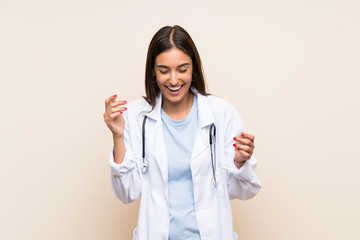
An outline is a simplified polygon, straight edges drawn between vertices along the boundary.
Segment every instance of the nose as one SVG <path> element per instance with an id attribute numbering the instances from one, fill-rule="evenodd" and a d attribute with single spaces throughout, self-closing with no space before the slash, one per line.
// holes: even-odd
<path id="1" fill-rule="evenodd" d="M 170 76 L 169 82 L 172 86 L 176 86 L 177 85 L 179 81 L 178 79 L 175 71 L 173 71 Z"/>

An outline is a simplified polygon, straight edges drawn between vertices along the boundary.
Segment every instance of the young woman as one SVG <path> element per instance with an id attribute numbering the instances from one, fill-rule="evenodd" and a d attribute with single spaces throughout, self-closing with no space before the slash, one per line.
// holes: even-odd
<path id="1" fill-rule="evenodd" d="M 133 238 L 143 240 L 164 239 L 211 239 L 218 240 L 237 239 L 237 234 L 233 232 L 232 214 L 230 202 L 230 198 L 248 199 L 254 196 L 260 189 L 260 182 L 255 173 L 257 161 L 253 154 L 254 144 L 254 136 L 245 132 L 244 124 L 234 107 L 225 101 L 206 92 L 200 56 L 189 34 L 179 26 L 168 26 L 160 29 L 154 36 L 149 46 L 147 58 L 145 78 L 146 96 L 127 105 L 125 100 L 117 100 L 116 94 L 106 99 L 105 121 L 113 135 L 114 146 L 111 152 L 109 161 L 111 168 L 111 183 L 116 196 L 125 203 L 130 203 L 141 196 L 141 200 L 137 227 L 134 231 Z"/>

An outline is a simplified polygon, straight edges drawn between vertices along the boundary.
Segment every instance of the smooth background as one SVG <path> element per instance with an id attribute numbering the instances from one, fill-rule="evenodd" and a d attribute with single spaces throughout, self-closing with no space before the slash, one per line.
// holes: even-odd
<path id="1" fill-rule="evenodd" d="M 108 155 L 112 145 L 110 132 L 103 121 L 104 101 L 109 95 L 116 94 L 130 101 L 144 95 L 144 68 L 147 49 L 151 37 L 161 26 L 179 24 L 191 34 L 201 54 L 210 92 L 229 101 L 238 109 L 250 132 L 256 135 L 256 153 L 259 161 L 257 173 L 263 184 L 262 190 L 255 198 L 248 201 L 232 201 L 235 229 L 242 240 L 360 239 L 359 227 L 360 217 L 359 173 L 360 113 L 359 109 L 360 3 L 354 0 L 256 1 L 105 1 L 56 0 L 52 1 L 0 0 L 0 97 L 1 111 L 0 192 L 0 240 L 29 239 L 33 240 L 129 239 L 136 224 L 139 201 L 126 205 L 117 200 L 110 187 L 109 176 Z"/>

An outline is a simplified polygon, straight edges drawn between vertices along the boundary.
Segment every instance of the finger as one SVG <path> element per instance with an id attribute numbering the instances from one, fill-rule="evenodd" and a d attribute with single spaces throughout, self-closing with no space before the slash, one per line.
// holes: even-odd
<path id="1" fill-rule="evenodd" d="M 116 117 L 121 115 L 123 113 L 121 112 L 116 112 L 114 113 L 113 113 L 108 116 L 110 116 L 110 120 L 111 119 L 117 118 Z"/>
<path id="2" fill-rule="evenodd" d="M 243 132 L 242 131 L 239 135 L 239 136 L 233 138 L 234 140 L 245 139 L 243 138 L 248 139 L 253 142 L 254 142 L 255 137 L 254 136 L 254 135 Z"/>
<path id="3" fill-rule="evenodd" d="M 252 154 L 253 150 L 250 146 L 238 144 L 233 144 L 234 148 L 235 146 L 237 150 L 246 152 L 250 154 Z"/>
<path id="4" fill-rule="evenodd" d="M 125 107 L 115 107 L 111 108 L 109 112 L 110 112 L 110 114 L 117 112 L 122 112 L 127 110 L 127 108 Z"/>
<path id="5" fill-rule="evenodd" d="M 120 100 L 118 101 L 114 101 L 110 103 L 111 108 L 112 107 L 115 107 L 126 104 L 128 102 L 125 100 Z"/>
<path id="6" fill-rule="evenodd" d="M 114 113 L 105 112 L 103 115 L 104 120 L 107 122 L 107 121 L 112 119 L 112 117 L 111 117 Z"/>
<path id="7" fill-rule="evenodd" d="M 115 118 L 123 113 L 124 112 L 114 112 L 116 113 L 108 114 L 104 114 L 104 121 L 107 123 L 112 122 L 114 118 Z"/>
<path id="8" fill-rule="evenodd" d="M 241 138 L 246 138 L 252 141 L 253 142 L 255 138 L 255 136 L 251 134 L 243 132 L 241 132 L 240 135 Z"/>
<path id="9" fill-rule="evenodd" d="M 238 137 L 234 137 L 236 138 L 232 138 L 237 142 L 235 143 L 246 145 L 252 147 L 254 147 L 254 143 L 250 140 L 246 138 Z"/>
<path id="10" fill-rule="evenodd" d="M 247 160 L 249 160 L 251 158 L 251 154 L 248 153 L 242 150 L 239 151 L 239 152 L 242 157 L 242 159 Z"/>
<path id="11" fill-rule="evenodd" d="M 116 99 L 117 95 L 113 95 L 111 96 L 105 100 L 105 107 L 107 107 L 110 103 Z"/>

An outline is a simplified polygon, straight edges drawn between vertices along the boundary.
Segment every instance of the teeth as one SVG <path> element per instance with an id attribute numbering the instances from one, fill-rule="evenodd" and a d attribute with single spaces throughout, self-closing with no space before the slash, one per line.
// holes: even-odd
<path id="1" fill-rule="evenodd" d="M 172 91 L 176 91 L 180 89 L 182 87 L 180 86 L 176 87 L 168 87 L 168 89 L 170 89 Z"/>

